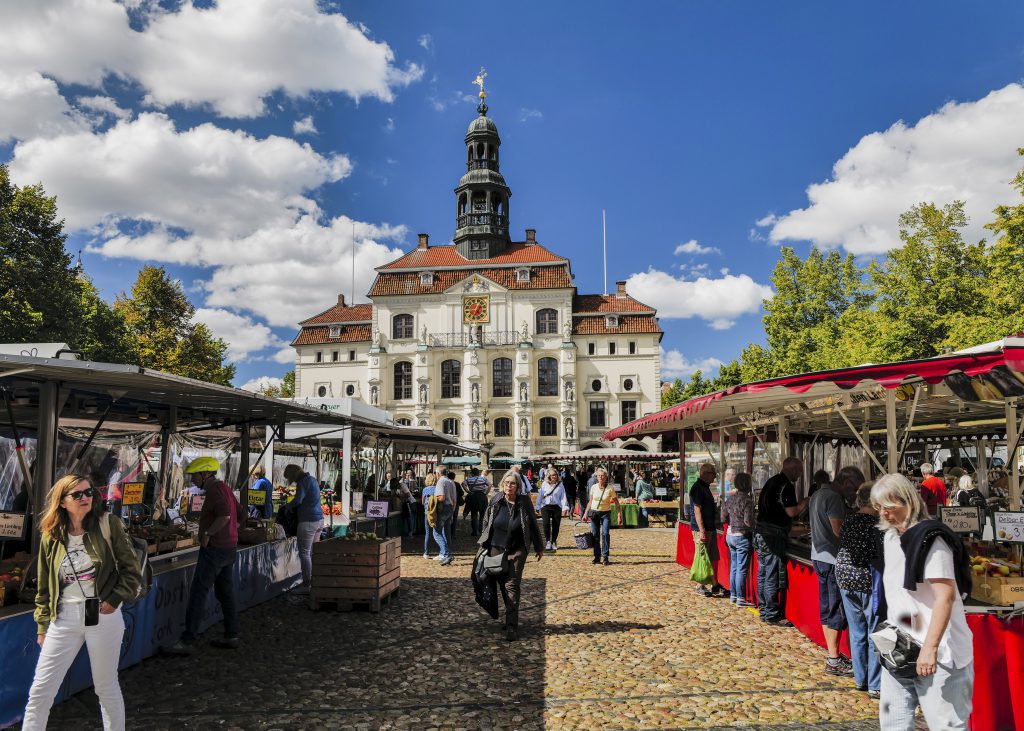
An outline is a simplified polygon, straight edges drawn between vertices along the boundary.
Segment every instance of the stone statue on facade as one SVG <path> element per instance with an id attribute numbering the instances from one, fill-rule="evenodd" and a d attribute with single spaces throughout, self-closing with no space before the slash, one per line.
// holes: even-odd
<path id="1" fill-rule="evenodd" d="M 428 397 L 428 385 L 424 383 L 419 385 L 419 400 L 421 404 L 426 404 Z"/>
<path id="2" fill-rule="evenodd" d="M 426 345 L 428 344 L 428 333 L 427 326 L 423 325 L 421 329 L 420 338 L 421 344 Z"/>
<path id="3" fill-rule="evenodd" d="M 375 385 L 370 387 L 370 404 L 374 406 L 378 405 L 378 387 Z"/>
<path id="4" fill-rule="evenodd" d="M 529 341 L 529 327 L 527 321 L 523 319 L 520 333 L 522 342 L 526 342 Z"/>
<path id="5" fill-rule="evenodd" d="M 574 437 L 574 427 L 572 418 L 566 418 L 565 420 L 564 433 L 567 440 L 572 440 Z"/>
<path id="6" fill-rule="evenodd" d="M 473 419 L 471 427 L 471 432 L 473 441 L 480 441 L 480 424 L 479 420 Z"/>
<path id="7" fill-rule="evenodd" d="M 373 348 L 381 348 L 382 337 L 379 329 L 374 329 L 372 341 Z"/>
<path id="8" fill-rule="evenodd" d="M 574 401 L 575 395 L 573 383 L 571 381 L 567 381 L 565 385 L 565 399 L 568 403 Z"/>
<path id="9" fill-rule="evenodd" d="M 522 417 L 519 424 L 519 432 L 520 438 L 524 440 L 528 438 L 528 423 L 526 419 Z"/>
<path id="10" fill-rule="evenodd" d="M 528 386 L 525 381 L 521 381 L 519 391 L 520 401 L 524 403 L 528 401 Z"/>
<path id="11" fill-rule="evenodd" d="M 471 399 L 473 403 L 479 403 L 480 397 L 480 392 L 479 383 L 473 382 L 471 386 Z"/>
<path id="12" fill-rule="evenodd" d="M 564 342 L 571 342 L 572 331 L 571 314 L 570 318 L 566 318 L 563 327 L 563 338 Z"/>

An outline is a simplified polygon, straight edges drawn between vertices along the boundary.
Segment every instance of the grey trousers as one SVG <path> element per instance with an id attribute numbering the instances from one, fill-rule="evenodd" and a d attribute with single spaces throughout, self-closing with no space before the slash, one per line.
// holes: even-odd
<path id="1" fill-rule="evenodd" d="M 974 663 L 958 669 L 937 664 L 935 674 L 922 678 L 905 679 L 893 677 L 883 666 L 882 672 L 879 717 L 881 731 L 913 731 L 915 727 L 914 712 L 919 704 L 930 731 L 955 731 L 966 728 L 971 713 L 974 678 Z"/>

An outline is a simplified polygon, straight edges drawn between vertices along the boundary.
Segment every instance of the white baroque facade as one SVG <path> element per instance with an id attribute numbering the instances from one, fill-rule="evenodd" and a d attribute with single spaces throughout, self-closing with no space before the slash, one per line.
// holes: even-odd
<path id="1" fill-rule="evenodd" d="M 581 295 L 576 292 L 569 262 L 536 242 L 536 231 L 527 228 L 525 241 L 513 242 L 508 238 L 508 203 L 511 193 L 499 172 L 497 131 L 483 103 L 467 134 L 467 172 L 457 188 L 456 234 L 452 245 L 430 246 L 427 234 L 420 234 L 416 249 L 381 268 L 368 295 L 371 304 L 347 305 L 340 294 L 337 305 L 304 321 L 292 345 L 296 348 L 296 397 L 318 398 L 354 397 L 393 413 L 396 421 L 454 434 L 467 443 L 492 442 L 491 454 L 524 457 L 606 445 L 599 437 L 609 429 L 660 409 L 660 328 L 654 310 L 629 296 L 619 281 L 614 295 Z M 656 449 L 656 443 L 648 438 L 642 448 Z"/>

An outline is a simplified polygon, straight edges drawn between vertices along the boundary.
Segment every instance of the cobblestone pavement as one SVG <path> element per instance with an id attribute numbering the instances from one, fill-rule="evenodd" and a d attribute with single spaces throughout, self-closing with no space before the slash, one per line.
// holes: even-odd
<path id="1" fill-rule="evenodd" d="M 193 658 L 154 657 L 121 674 L 131 729 L 417 729 L 661 729 L 720 728 L 876 730 L 878 705 L 853 688 L 852 680 L 823 674 L 823 652 L 793 629 L 765 627 L 750 610 L 731 608 L 727 600 L 698 597 L 682 568 L 673 562 L 675 532 L 670 529 L 618 530 L 612 532 L 612 566 L 593 566 L 590 553 L 566 547 L 526 566 L 519 642 L 507 643 L 498 624 L 476 607 L 469 578 L 472 545 L 461 524 L 457 560 L 449 568 L 422 558 L 422 537 L 405 541 L 400 596 L 379 614 L 311 612 L 300 597 L 284 596 L 242 614 L 243 647 L 235 651 L 218 650 L 205 643 L 221 630 L 215 626 Z M 54 709 L 50 728 L 98 728 L 99 715 L 94 694 L 88 691 Z M 571 524 L 563 523 L 561 545 L 571 544 Z"/>

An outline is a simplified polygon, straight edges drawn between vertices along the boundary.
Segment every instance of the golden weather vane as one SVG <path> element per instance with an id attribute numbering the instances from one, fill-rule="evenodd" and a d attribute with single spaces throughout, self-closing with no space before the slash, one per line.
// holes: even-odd
<path id="1" fill-rule="evenodd" d="M 479 96 L 482 101 L 486 96 L 486 92 L 484 88 L 484 81 L 488 74 L 482 66 L 480 71 L 472 83 L 480 88 Z"/>

